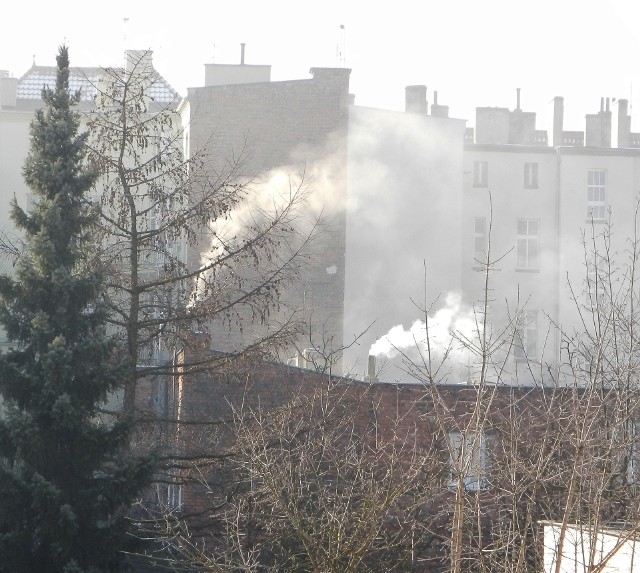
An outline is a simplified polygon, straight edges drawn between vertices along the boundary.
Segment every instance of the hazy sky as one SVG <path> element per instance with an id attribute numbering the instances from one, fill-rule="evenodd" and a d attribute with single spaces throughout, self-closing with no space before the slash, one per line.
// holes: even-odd
<path id="1" fill-rule="evenodd" d="M 598 112 L 601 97 L 629 98 L 637 111 L 633 129 L 640 131 L 640 4 L 635 0 L 602 0 L 594 3 L 575 0 L 463 0 L 371 2 L 348 0 L 245 0 L 193 2 L 131 0 L 92 2 L 70 0 L 13 2 L 10 17 L 5 14 L 0 38 L 0 67 L 19 77 L 29 69 L 35 55 L 36 64 L 53 64 L 58 44 L 69 42 L 72 65 L 120 65 L 124 48 L 153 50 L 155 66 L 184 96 L 187 87 L 203 84 L 205 62 L 239 63 L 241 41 L 246 43 L 246 63 L 271 64 L 273 80 L 307 78 L 311 66 L 335 66 L 344 63 L 352 69 L 351 88 L 359 105 L 397 109 L 404 107 L 404 86 L 412 84 L 427 84 L 430 103 L 435 89 L 439 94 L 439 103 L 450 105 L 450 115 L 470 120 L 473 125 L 476 106 L 516 107 L 516 88 L 520 87 L 522 108 L 539 113 L 538 128 L 548 128 L 552 97 L 565 96 L 565 129 L 584 129 L 584 114 Z"/>

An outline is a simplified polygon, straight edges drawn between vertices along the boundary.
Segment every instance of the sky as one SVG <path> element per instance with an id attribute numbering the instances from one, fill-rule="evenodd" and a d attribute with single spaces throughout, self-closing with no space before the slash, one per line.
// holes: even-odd
<path id="1" fill-rule="evenodd" d="M 358 105 L 403 110 L 405 85 L 426 84 L 430 104 L 434 91 L 438 91 L 438 103 L 450 106 L 450 116 L 465 119 L 473 126 L 476 106 L 516 107 L 516 89 L 521 89 L 521 108 L 538 113 L 538 129 L 549 129 L 553 96 L 565 97 L 565 130 L 584 130 L 584 114 L 598 112 L 601 97 L 630 99 L 633 118 L 632 128 L 640 132 L 640 4 L 635 0 L 602 0 L 593 3 L 574 0 L 446 0 L 429 3 L 412 0 L 373 3 L 362 0 L 269 0 L 211 0 L 186 3 L 163 0 L 118 0 L 91 4 L 75 0 L 13 2 L 10 16 L 4 16 L 0 40 L 0 68 L 19 78 L 35 62 L 40 65 L 54 65 L 58 45 L 68 43 L 72 66 L 113 66 L 122 64 L 124 49 L 152 49 L 155 68 L 184 96 L 187 88 L 203 85 L 205 63 L 240 63 L 240 43 L 245 43 L 246 64 L 272 64 L 272 80 L 308 79 L 311 66 L 343 66 L 351 68 L 351 90 Z"/>

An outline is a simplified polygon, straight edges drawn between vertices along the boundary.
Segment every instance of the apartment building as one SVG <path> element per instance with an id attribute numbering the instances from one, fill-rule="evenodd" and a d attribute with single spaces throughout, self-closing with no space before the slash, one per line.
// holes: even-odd
<path id="1" fill-rule="evenodd" d="M 600 110 L 585 117 L 585 131 L 564 131 L 564 100 L 555 97 L 552 134 L 537 128 L 535 113 L 521 109 L 519 90 L 515 109 L 478 107 L 473 130 L 463 120 L 449 116 L 449 109 L 422 85 L 407 86 L 405 112 L 359 107 L 349 92 L 350 69 L 312 67 L 310 79 L 271 82 L 271 66 L 245 64 L 243 47 L 239 64 L 205 64 L 204 86 L 191 88 L 178 106 L 187 157 L 205 148 L 210 158 L 209 173 L 219 175 L 232 160 L 239 159 L 235 174 L 239 181 L 254 181 L 257 205 L 279 187 L 282 192 L 302 181 L 310 193 L 302 214 L 310 221 L 319 221 L 299 283 L 283 295 L 282 316 L 293 312 L 307 320 L 308 333 L 284 360 L 299 352 L 308 357 L 333 357 L 332 371 L 361 377 L 367 369 L 367 356 L 379 341 L 388 340 L 379 378 L 391 382 L 406 378 L 401 355 L 411 360 L 420 357 L 411 347 L 424 341 L 424 320 L 431 316 L 431 332 L 457 329 L 456 319 L 465 318 L 471 343 L 462 357 L 447 355 L 463 368 L 449 369 L 440 382 L 468 382 L 477 377 L 478 331 L 488 309 L 488 328 L 482 331 L 491 341 L 502 376 L 526 384 L 541 376 L 562 379 L 564 375 L 543 366 L 561 364 L 562 337 L 584 328 L 580 314 L 602 306 L 607 293 L 595 288 L 597 273 L 605 270 L 602 241 L 606 238 L 609 257 L 623 265 L 635 230 L 635 211 L 640 174 L 640 134 L 632 133 L 628 101 L 602 98 Z M 0 76 L 0 201 L 15 196 L 23 206 L 30 200 L 20 172 L 28 148 L 28 124 L 40 102 L 39 90 L 54 81 L 54 67 L 34 66 L 20 79 Z M 82 88 L 81 109 L 91 108 L 100 68 L 73 68 L 72 87 Z M 229 336 L 228 331 L 212 329 L 212 349 L 225 350 L 261 334 L 254 328 Z M 176 92 L 158 75 L 154 96 L 157 102 L 179 102 Z M 0 227 L 11 232 L 8 211 L 0 212 Z M 437 340 L 432 348 L 446 353 L 446 341 Z M 203 248 L 191 249 L 189 257 L 203 257 Z M 389 334 L 402 332 L 403 343 Z"/>
<path id="2" fill-rule="evenodd" d="M 14 196 L 23 208 L 27 208 L 31 200 L 28 190 L 22 176 L 22 167 L 29 151 L 30 139 L 29 127 L 35 111 L 43 106 L 41 95 L 43 87 L 54 88 L 56 79 L 56 67 L 36 64 L 34 60 L 33 65 L 20 78 L 10 77 L 7 71 L 0 71 L 0 201 L 6 207 Z M 116 66 L 111 69 L 111 73 L 124 73 L 127 68 L 136 64 L 144 56 L 148 70 L 155 78 L 149 93 L 157 105 L 176 104 L 180 96 L 163 77 L 153 68 L 152 52 L 130 50 L 125 53 L 125 66 Z M 69 84 L 72 91 L 80 91 L 81 96 L 77 109 L 82 112 L 93 108 L 99 85 L 106 69 L 98 67 L 79 67 L 71 66 Z M 6 233 L 9 238 L 13 237 L 9 208 L 2 208 L 0 212 L 0 229 Z"/>
<path id="3" fill-rule="evenodd" d="M 610 100 L 602 98 L 600 112 L 587 115 L 585 133 L 563 131 L 563 97 L 554 99 L 554 123 L 552 143 L 548 143 L 547 133 L 535 129 L 535 114 L 516 109 L 478 108 L 475 133 L 468 131 L 464 149 L 464 240 L 466 255 L 463 261 L 463 289 L 470 294 L 482 291 L 487 259 L 489 263 L 491 312 L 499 325 L 511 320 L 516 327 L 511 360 L 512 372 L 526 378 L 532 363 L 559 365 L 566 357 L 561 356 L 562 341 L 583 330 L 592 330 L 594 323 L 592 313 L 613 299 L 624 295 L 624 269 L 629 262 L 635 234 L 640 152 L 637 135 L 631 132 L 626 100 L 617 101 L 618 122 L 617 147 L 612 147 L 612 113 Z M 562 368 L 546 378 L 557 378 L 561 383 L 570 381 Z M 613 282 L 608 284 L 611 271 Z"/>

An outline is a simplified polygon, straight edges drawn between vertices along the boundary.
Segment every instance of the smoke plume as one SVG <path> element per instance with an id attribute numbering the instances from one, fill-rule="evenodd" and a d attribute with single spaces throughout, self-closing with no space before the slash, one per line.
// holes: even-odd
<path id="1" fill-rule="evenodd" d="M 429 347 L 433 357 L 441 358 L 445 356 L 452 359 L 462 359 L 468 356 L 468 345 L 477 343 L 480 330 L 480 326 L 477 322 L 472 308 L 463 306 L 461 296 L 457 293 L 450 293 L 446 296 L 444 306 L 427 318 L 427 323 L 422 320 L 415 320 L 408 330 L 402 324 L 394 326 L 371 346 L 369 355 L 382 356 L 391 359 L 414 349 L 425 353 Z M 427 325 L 428 323 L 428 345 L 427 342 Z"/>

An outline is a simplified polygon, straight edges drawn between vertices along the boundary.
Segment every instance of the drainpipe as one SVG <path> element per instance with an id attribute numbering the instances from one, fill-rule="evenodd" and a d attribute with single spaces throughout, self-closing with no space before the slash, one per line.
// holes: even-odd
<path id="1" fill-rule="evenodd" d="M 561 238 L 561 177 L 562 161 L 561 148 L 555 145 L 556 157 L 556 220 L 555 255 L 556 259 L 555 263 L 554 300 L 554 317 L 556 324 L 554 339 L 554 350 L 556 362 L 556 374 L 559 380 L 560 374 L 560 361 L 561 357 L 560 338 L 561 323 L 559 314 L 560 284 L 561 247 L 562 243 Z"/>

